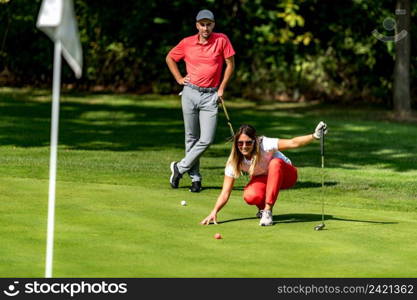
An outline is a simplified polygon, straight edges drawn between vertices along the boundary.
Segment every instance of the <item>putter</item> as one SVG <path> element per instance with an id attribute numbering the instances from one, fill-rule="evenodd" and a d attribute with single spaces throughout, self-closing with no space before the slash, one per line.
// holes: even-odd
<path id="1" fill-rule="evenodd" d="M 220 96 L 219 98 L 221 103 L 224 111 L 225 117 L 226 115 L 227 123 L 228 125 L 232 136 L 234 136 L 234 131 L 228 114 L 227 111 L 225 104 L 222 98 Z"/>
<path id="2" fill-rule="evenodd" d="M 324 130 L 325 129 L 321 128 L 320 146 L 321 152 L 321 163 L 322 191 L 322 196 L 321 194 L 322 202 L 322 223 L 318 225 L 317 224 L 313 229 L 317 231 L 322 230 L 325 228 L 324 217 L 324 199 L 323 195 L 324 185 Z"/>

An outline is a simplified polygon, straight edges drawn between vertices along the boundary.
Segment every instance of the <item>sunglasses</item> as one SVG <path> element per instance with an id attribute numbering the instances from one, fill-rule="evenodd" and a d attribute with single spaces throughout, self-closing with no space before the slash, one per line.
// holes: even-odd
<path id="1" fill-rule="evenodd" d="M 254 140 L 250 140 L 248 141 L 238 141 L 237 144 L 240 148 L 241 147 L 244 145 L 251 146 L 254 144 Z"/>

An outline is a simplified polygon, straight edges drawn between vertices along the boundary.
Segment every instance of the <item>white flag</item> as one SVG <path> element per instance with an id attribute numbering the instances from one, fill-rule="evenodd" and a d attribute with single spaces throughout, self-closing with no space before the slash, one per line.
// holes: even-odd
<path id="1" fill-rule="evenodd" d="M 62 45 L 62 54 L 74 72 L 77 78 L 80 78 L 82 73 L 82 51 L 77 24 L 75 17 L 73 4 L 73 0 L 43 0 L 37 22 L 37 27 L 44 32 L 55 42 L 60 41 Z"/>

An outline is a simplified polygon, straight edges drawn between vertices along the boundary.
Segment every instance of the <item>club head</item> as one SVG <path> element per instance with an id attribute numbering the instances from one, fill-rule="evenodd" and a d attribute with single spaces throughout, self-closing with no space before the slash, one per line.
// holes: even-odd
<path id="1" fill-rule="evenodd" d="M 323 230 L 325 228 L 325 224 L 323 223 L 320 224 L 314 227 L 314 230 L 319 231 L 319 230 Z"/>

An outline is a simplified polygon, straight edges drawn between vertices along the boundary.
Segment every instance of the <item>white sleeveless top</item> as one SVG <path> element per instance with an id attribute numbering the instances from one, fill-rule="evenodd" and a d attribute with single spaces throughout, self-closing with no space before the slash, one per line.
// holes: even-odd
<path id="1" fill-rule="evenodd" d="M 254 171 L 253 176 L 266 175 L 268 171 L 269 162 L 274 158 L 279 158 L 283 160 L 288 164 L 292 164 L 289 158 L 287 158 L 282 152 L 278 151 L 278 147 L 279 139 L 277 138 L 270 138 L 263 136 L 259 137 L 260 143 L 261 159 L 258 163 Z M 241 171 L 248 172 L 252 162 L 252 160 L 247 160 L 245 157 L 241 163 Z M 231 177 L 237 178 L 237 176 L 233 171 L 232 167 L 228 164 L 225 169 L 225 175 Z"/>

